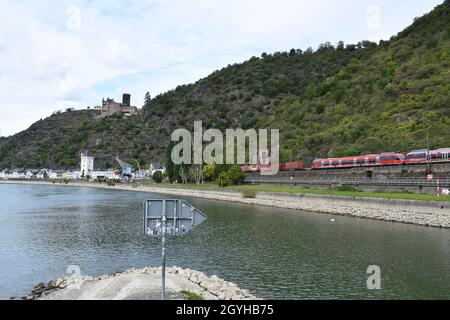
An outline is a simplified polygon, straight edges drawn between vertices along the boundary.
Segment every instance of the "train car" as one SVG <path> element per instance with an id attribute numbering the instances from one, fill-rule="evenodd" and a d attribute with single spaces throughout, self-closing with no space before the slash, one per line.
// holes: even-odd
<path id="1" fill-rule="evenodd" d="M 302 161 L 296 161 L 294 162 L 280 163 L 278 169 L 278 171 L 293 171 L 306 170 Z M 264 172 L 273 170 L 272 165 L 270 164 L 261 164 L 259 165 L 255 165 L 245 166 L 241 167 L 243 171 L 247 173 L 252 172 Z"/>
<path id="2" fill-rule="evenodd" d="M 348 168 L 366 165 L 369 166 L 377 165 L 381 164 L 381 155 L 369 155 L 367 156 L 360 156 L 340 158 L 317 159 L 313 161 L 312 169 L 323 169 L 344 168 Z"/>
<path id="3" fill-rule="evenodd" d="M 427 149 L 422 149 L 420 150 L 414 150 L 407 154 L 406 157 L 406 161 L 404 161 L 408 164 L 421 163 L 426 163 L 428 159 L 428 154 L 429 150 Z"/>
<path id="4" fill-rule="evenodd" d="M 314 170 L 336 168 L 346 168 L 371 166 L 392 165 L 400 165 L 405 163 L 405 156 L 399 153 L 390 152 L 388 153 L 378 154 L 362 156 L 349 157 L 341 158 L 319 159 L 313 161 L 312 169 Z"/>
<path id="5" fill-rule="evenodd" d="M 400 153 L 392 152 L 387 152 L 389 153 L 384 153 L 380 154 L 380 159 L 381 165 L 401 165 L 405 163 L 406 159 L 404 155 Z"/>
<path id="6" fill-rule="evenodd" d="M 435 162 L 445 162 L 450 161 L 450 148 L 442 148 L 435 150 L 430 150 L 426 149 L 416 150 L 412 151 L 406 155 L 405 163 L 408 164 Z"/>
<path id="7" fill-rule="evenodd" d="M 280 171 L 293 171 L 304 170 L 304 165 L 302 161 L 294 161 L 296 162 L 291 162 L 281 163 L 280 166 Z"/>
<path id="8" fill-rule="evenodd" d="M 443 161 L 445 162 L 450 161 L 450 147 L 446 147 L 448 148 L 441 148 L 433 151 L 436 153 L 432 153 L 432 160 L 433 158 L 436 159 L 438 161 Z"/>

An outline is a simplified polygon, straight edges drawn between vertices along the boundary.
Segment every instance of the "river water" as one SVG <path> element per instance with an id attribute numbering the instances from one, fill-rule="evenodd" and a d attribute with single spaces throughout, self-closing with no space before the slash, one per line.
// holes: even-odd
<path id="1" fill-rule="evenodd" d="M 211 276 L 215 274 L 244 288 L 263 298 L 286 299 L 450 299 L 450 234 L 449 230 L 271 208 L 198 199 L 186 199 L 208 215 L 207 221 L 185 237 L 168 239 L 168 264 L 202 271 Z M 0 184 L 0 299 L 27 295 L 36 284 L 67 276 L 68 267 L 76 265 L 84 275 L 101 275 L 131 268 L 160 265 L 160 240 L 142 236 L 142 203 L 147 198 L 165 198 L 156 194 L 75 187 Z M 367 290 L 367 268 L 371 265 L 379 266 L 381 271 L 381 290 Z"/>

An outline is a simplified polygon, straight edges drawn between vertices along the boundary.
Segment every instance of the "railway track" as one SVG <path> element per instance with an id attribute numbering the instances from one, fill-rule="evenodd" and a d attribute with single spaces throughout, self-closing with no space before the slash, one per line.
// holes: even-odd
<path id="1" fill-rule="evenodd" d="M 439 179 L 439 183 L 436 178 L 431 181 L 424 179 L 407 178 L 401 179 L 376 179 L 334 178 L 312 178 L 286 177 L 282 178 L 276 176 L 272 177 L 262 176 L 260 178 L 252 177 L 245 180 L 246 183 L 251 184 L 278 184 L 301 185 L 334 186 L 356 186 L 354 187 L 362 186 L 385 187 L 418 187 L 437 188 L 438 186 L 442 188 L 450 188 L 450 178 Z"/>

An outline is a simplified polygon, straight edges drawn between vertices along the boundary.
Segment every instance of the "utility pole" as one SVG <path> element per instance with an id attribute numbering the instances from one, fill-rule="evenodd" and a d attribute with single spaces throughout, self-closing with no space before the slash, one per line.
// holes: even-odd
<path id="1" fill-rule="evenodd" d="M 427 169 L 428 173 L 431 173 L 431 165 L 430 161 L 431 159 L 430 151 L 429 140 L 429 132 L 427 128 L 427 133 L 426 137 L 427 141 L 427 156 L 426 154 L 427 160 Z"/>

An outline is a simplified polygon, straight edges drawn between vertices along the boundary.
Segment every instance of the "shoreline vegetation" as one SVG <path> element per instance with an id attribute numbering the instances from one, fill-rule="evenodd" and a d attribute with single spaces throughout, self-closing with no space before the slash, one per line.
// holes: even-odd
<path id="1" fill-rule="evenodd" d="M 129 191 L 147 192 L 231 202 L 305 211 L 309 212 L 330 214 L 404 223 L 443 228 L 450 228 L 450 197 L 440 197 L 423 194 L 395 193 L 374 193 L 335 189 L 324 190 L 274 185 L 250 185 L 232 186 L 225 188 L 209 185 L 181 185 L 160 184 L 136 182 L 128 184 L 107 185 L 106 183 L 88 182 L 72 182 L 68 183 L 60 182 L 14 181 L 0 180 L 0 183 L 57 185 L 102 188 Z"/>

